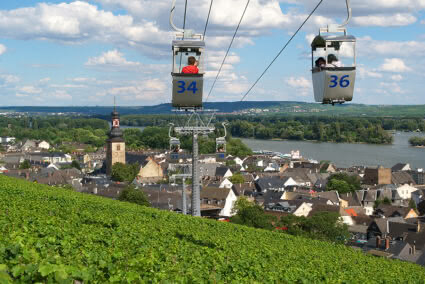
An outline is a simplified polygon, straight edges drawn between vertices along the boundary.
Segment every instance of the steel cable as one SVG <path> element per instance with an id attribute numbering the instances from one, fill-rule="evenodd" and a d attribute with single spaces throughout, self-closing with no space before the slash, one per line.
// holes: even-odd
<path id="1" fill-rule="evenodd" d="M 241 100 L 240 99 L 241 103 L 245 98 L 255 86 L 272 65 L 286 48 L 292 40 L 297 34 L 301 29 L 314 13 L 316 11 L 323 1 L 324 0 L 320 0 L 320 1 L 308 16 L 301 25 L 286 43 L 283 47 L 271 62 L 259 77 L 255 82 L 243 96 Z"/>

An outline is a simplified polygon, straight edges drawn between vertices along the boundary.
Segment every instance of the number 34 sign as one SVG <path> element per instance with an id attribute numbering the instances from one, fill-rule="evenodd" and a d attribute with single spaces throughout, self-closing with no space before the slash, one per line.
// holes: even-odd
<path id="1" fill-rule="evenodd" d="M 196 85 L 196 81 L 194 81 L 190 82 L 186 88 L 186 82 L 184 81 L 177 81 L 178 85 L 178 89 L 177 93 L 181 94 L 187 91 L 192 91 L 195 95 L 198 90 L 198 89 Z"/>
<path id="2" fill-rule="evenodd" d="M 342 88 L 346 88 L 350 85 L 349 76 L 350 75 L 344 75 L 339 78 L 339 77 L 335 75 L 331 75 L 330 77 L 331 77 L 329 88 L 334 88 L 338 86 L 338 85 Z"/>

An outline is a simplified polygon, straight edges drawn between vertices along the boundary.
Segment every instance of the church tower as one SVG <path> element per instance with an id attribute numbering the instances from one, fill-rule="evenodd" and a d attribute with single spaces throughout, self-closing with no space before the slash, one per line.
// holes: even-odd
<path id="1" fill-rule="evenodd" d="M 109 138 L 107 141 L 106 165 L 106 171 L 107 175 L 111 175 L 112 167 L 115 163 L 121 163 L 126 164 L 125 153 L 125 141 L 123 137 L 123 133 L 120 128 L 120 123 L 119 114 L 116 110 L 115 105 L 115 97 L 114 99 L 114 109 L 111 114 L 112 118 L 112 125 L 110 133 L 108 134 Z"/>

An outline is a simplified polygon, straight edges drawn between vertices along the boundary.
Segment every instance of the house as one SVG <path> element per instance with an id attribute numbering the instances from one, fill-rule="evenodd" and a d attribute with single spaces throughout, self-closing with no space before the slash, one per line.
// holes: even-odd
<path id="1" fill-rule="evenodd" d="M 216 169 L 215 176 L 217 179 L 222 180 L 226 178 L 229 178 L 234 175 L 233 174 L 229 168 L 225 167 L 217 167 Z"/>
<path id="2" fill-rule="evenodd" d="M 392 177 L 390 168 L 385 168 L 381 166 L 380 166 L 376 168 L 366 168 L 365 171 L 363 179 L 363 183 L 369 185 L 392 184 L 390 183 L 392 183 L 391 179 Z"/>
<path id="3" fill-rule="evenodd" d="M 411 164 L 402 163 L 398 163 L 391 168 L 392 172 L 406 171 L 410 171 L 411 170 L 410 165 Z"/>
<path id="4" fill-rule="evenodd" d="M 378 195 L 378 191 L 376 190 L 366 190 L 368 191 L 364 191 L 363 206 L 364 207 L 366 211 L 366 215 L 372 215 L 373 213 L 373 208 L 377 199 Z"/>
<path id="5" fill-rule="evenodd" d="M 215 178 L 217 168 L 221 166 L 220 164 L 216 163 L 200 163 L 198 164 L 199 168 L 199 171 L 201 178 L 206 179 L 210 179 Z"/>
<path id="6" fill-rule="evenodd" d="M 418 215 L 414 209 L 406 207 L 393 206 L 391 205 L 380 204 L 374 211 L 374 215 L 378 217 L 383 218 L 400 217 L 404 219 L 412 218 L 416 218 L 419 216 Z"/>
<path id="7" fill-rule="evenodd" d="M 28 179 L 35 182 L 43 184 L 59 186 L 62 185 L 72 185 L 78 187 L 82 187 L 82 180 L 83 176 L 80 170 L 74 168 L 62 170 L 58 170 L 52 167 L 46 168 L 39 171 L 40 172 L 30 174 Z"/>
<path id="8" fill-rule="evenodd" d="M 417 190 L 411 193 L 411 199 L 413 199 L 416 205 L 417 205 L 424 200 L 425 200 L 425 189 L 419 189 L 421 190 Z"/>
<path id="9" fill-rule="evenodd" d="M 424 185 L 425 183 L 425 172 L 421 169 L 422 170 L 411 171 L 409 172 L 411 175 L 413 179 L 417 185 Z"/>
<path id="10" fill-rule="evenodd" d="M 382 218 L 377 218 L 370 224 L 367 230 L 368 234 L 368 239 L 378 236 L 381 238 L 389 237 L 394 240 L 402 240 L 406 239 L 409 233 L 415 233 L 419 232 L 420 228 L 419 224 L 415 224 L 404 222 L 396 221 L 388 219 Z"/>
<path id="11" fill-rule="evenodd" d="M 6 136 L 4 137 L 0 137 L 0 144 L 11 144 L 15 143 L 16 139 L 15 137 L 10 137 Z"/>
<path id="12" fill-rule="evenodd" d="M 0 165 L 0 174 L 7 173 L 8 171 L 9 170 L 5 167 Z"/>
<path id="13" fill-rule="evenodd" d="M 58 152 L 37 152 L 33 153 L 28 153 L 27 159 L 29 160 L 31 164 L 40 164 L 38 165 L 45 164 L 68 164 L 72 162 L 72 157 L 68 154 L 66 154 Z"/>
<path id="14" fill-rule="evenodd" d="M 293 200 L 289 201 L 281 201 L 274 203 L 269 203 L 265 208 L 266 213 L 269 212 L 277 212 L 291 214 L 299 217 L 302 216 L 307 217 L 311 211 L 312 210 L 312 206 L 308 203 L 303 201 L 297 200 Z"/>
<path id="15" fill-rule="evenodd" d="M 155 183 L 159 181 L 164 179 L 164 173 L 162 168 L 161 165 L 151 158 L 148 158 L 148 161 L 146 165 L 142 166 L 141 167 L 136 177 L 137 181 L 141 183 Z"/>
<path id="16" fill-rule="evenodd" d="M 232 188 L 233 184 L 228 178 L 226 178 L 220 183 L 219 188 Z"/>
<path id="17" fill-rule="evenodd" d="M 238 198 L 231 188 L 230 188 L 203 187 L 200 194 L 201 200 L 201 209 L 209 206 L 205 205 L 211 205 L 216 207 L 221 208 L 218 215 L 221 217 L 230 217 L 235 214 L 232 211 L 234 204 Z"/>
<path id="18" fill-rule="evenodd" d="M 317 191 L 324 191 L 326 188 L 328 181 L 328 179 L 322 178 L 318 178 L 316 182 L 314 183 L 313 188 Z"/>
<path id="19" fill-rule="evenodd" d="M 292 177 L 299 186 L 311 187 L 314 185 L 318 178 L 322 177 L 316 173 L 314 173 L 311 169 L 305 168 L 288 168 L 287 170 L 282 173 L 281 172 L 281 176 L 286 177 Z"/>
<path id="20" fill-rule="evenodd" d="M 410 185 L 414 185 L 416 184 L 414 180 L 410 174 L 408 172 L 404 171 L 399 171 L 401 172 L 392 172 L 392 184 L 401 185 L 406 184 Z"/>
<path id="21" fill-rule="evenodd" d="M 377 236 L 369 239 L 362 248 L 366 252 L 372 255 L 380 257 L 384 257 L 388 258 L 397 259 L 410 262 L 420 264 L 423 253 L 421 250 L 419 250 L 417 245 L 408 242 L 404 240 L 394 240 L 389 237 L 383 238 Z"/>
<path id="22" fill-rule="evenodd" d="M 245 183 L 241 184 L 234 184 L 232 187 L 233 190 L 237 197 L 243 196 L 251 198 L 252 196 L 253 198 L 254 193 L 256 190 L 254 183 Z"/>
<path id="23" fill-rule="evenodd" d="M 51 149 L 50 148 L 50 144 L 46 141 L 33 140 L 27 139 L 23 144 L 21 147 L 22 152 L 23 151 L 27 151 L 31 149 L 35 149 L 37 148 L 47 150 Z"/>
<path id="24" fill-rule="evenodd" d="M 352 193 L 347 193 L 339 194 L 340 199 L 345 201 L 346 203 L 346 207 L 358 206 L 362 206 L 362 199 L 358 193 L 356 192 Z"/>
<path id="25" fill-rule="evenodd" d="M 264 172 L 278 172 L 279 170 L 279 165 L 274 162 L 272 163 L 267 163 L 269 164 L 265 167 Z"/>
<path id="26" fill-rule="evenodd" d="M 320 167 L 320 172 L 333 173 L 337 172 L 336 171 L 336 166 L 334 164 L 330 163 L 322 163 Z"/>
<path id="27" fill-rule="evenodd" d="M 150 203 L 152 207 L 163 210 L 169 211 L 182 212 L 183 208 L 182 187 L 172 186 L 164 184 L 159 185 L 140 186 L 140 189 L 144 192 Z M 189 214 L 191 208 L 191 204 L 190 200 L 191 196 L 191 191 L 186 188 L 186 209 Z"/>
<path id="28" fill-rule="evenodd" d="M 402 200 L 410 200 L 412 197 L 412 193 L 413 193 L 418 190 L 417 188 L 412 186 L 408 184 L 404 184 L 404 185 L 397 187 L 395 190 Z"/>
<path id="29" fill-rule="evenodd" d="M 44 141 L 36 141 L 36 147 L 39 148 L 47 150 L 51 149 L 50 148 L 50 144 L 46 141 L 42 140 Z"/>
<path id="30" fill-rule="evenodd" d="M 243 160 L 238 157 L 237 157 L 232 160 L 238 165 L 242 167 L 243 167 L 243 164 L 244 160 Z"/>
<path id="31" fill-rule="evenodd" d="M 296 185 L 296 182 L 291 178 L 286 178 L 282 179 L 278 177 L 262 177 L 264 178 L 259 178 L 255 183 L 256 188 L 258 192 L 277 191 L 284 191 L 287 186 L 292 186 Z"/>
<path id="32" fill-rule="evenodd" d="M 317 203 L 311 205 L 312 209 L 309 213 L 308 216 L 310 217 L 318 213 L 325 212 L 332 212 L 341 214 L 340 213 L 340 206 L 321 204 Z"/>
<path id="33" fill-rule="evenodd" d="M 303 168 L 312 170 L 312 172 L 319 172 L 320 168 L 320 164 L 316 163 L 308 162 L 299 162 L 301 163 L 296 163 L 294 164 L 294 168 Z"/>
<path id="34" fill-rule="evenodd" d="M 317 192 L 312 194 L 312 196 L 317 198 L 329 200 L 330 201 L 332 205 L 340 205 L 340 200 L 339 195 L 337 191 L 328 191 L 324 192 Z"/>

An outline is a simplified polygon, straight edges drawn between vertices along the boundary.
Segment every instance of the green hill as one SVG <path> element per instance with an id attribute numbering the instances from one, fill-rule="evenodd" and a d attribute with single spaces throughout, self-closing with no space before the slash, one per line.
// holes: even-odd
<path id="1" fill-rule="evenodd" d="M 72 279 L 82 280 L 86 283 L 125 282 L 236 282 L 300 282 L 304 283 L 325 282 L 368 283 L 372 282 L 391 283 L 416 283 L 425 281 L 425 269 L 417 265 L 371 257 L 343 246 L 290 236 L 277 232 L 272 232 L 160 211 L 131 204 L 78 193 L 0 176 L 0 283 L 18 282 L 23 283 L 54 283 L 58 282 L 72 283 Z"/>

